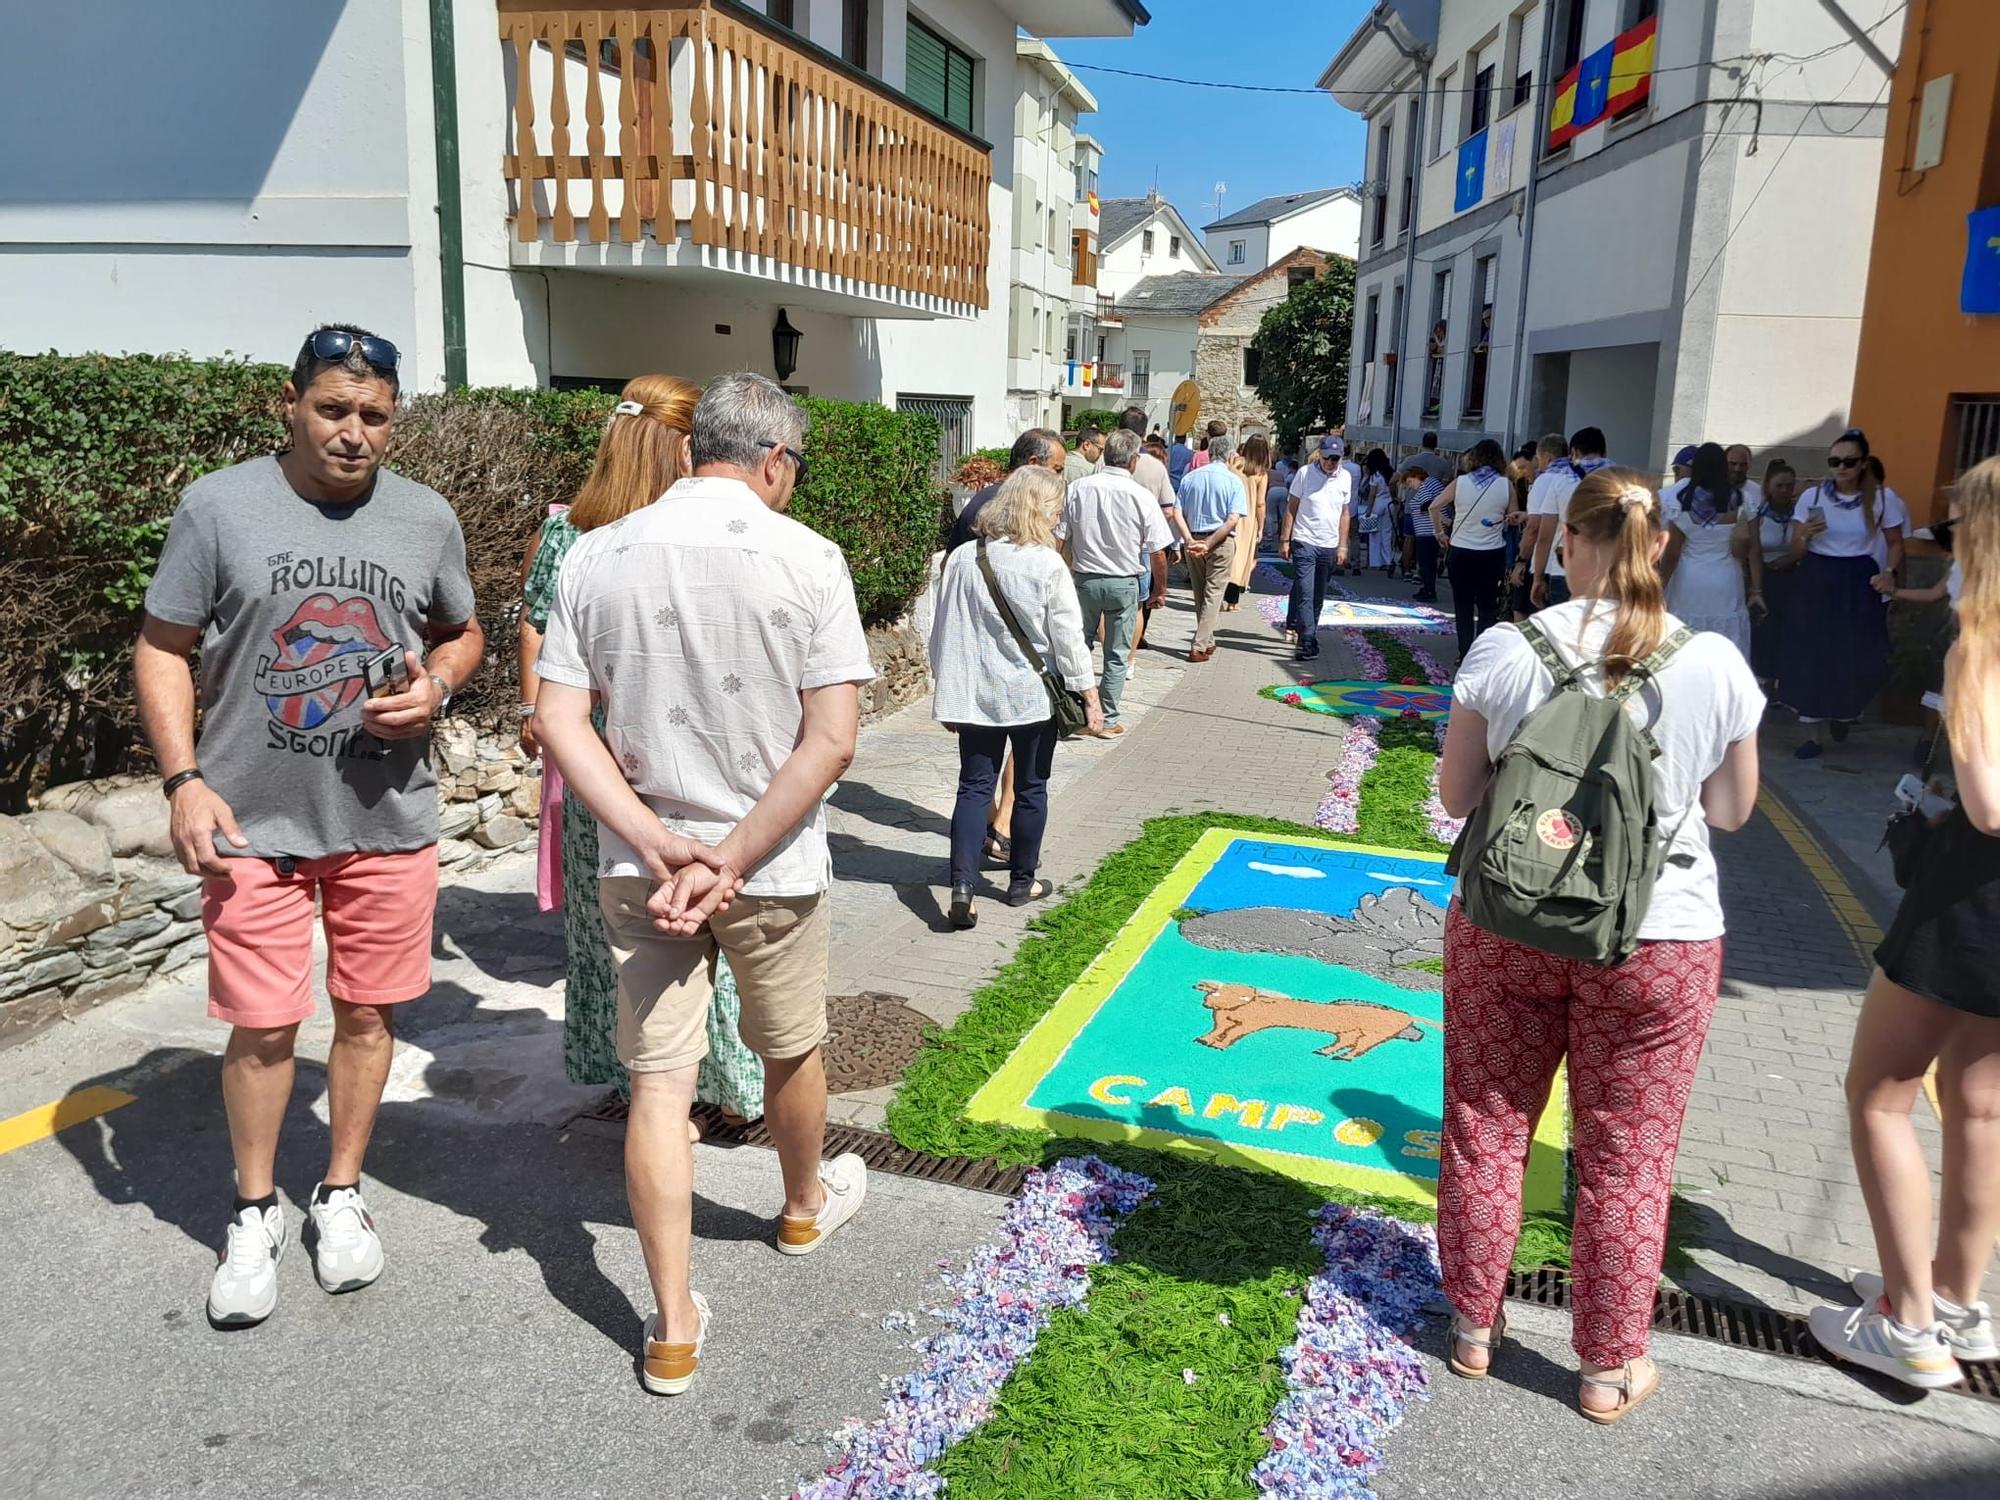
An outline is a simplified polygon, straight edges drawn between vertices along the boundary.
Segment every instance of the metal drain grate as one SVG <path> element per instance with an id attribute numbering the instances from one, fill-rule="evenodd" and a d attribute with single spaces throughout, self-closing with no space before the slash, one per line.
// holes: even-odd
<path id="1" fill-rule="evenodd" d="M 1715 1300 L 1678 1289 L 1661 1289 L 1656 1298 L 1652 1327 L 1657 1330 L 1777 1356 L 1810 1360 L 1851 1371 L 1825 1352 L 1810 1333 L 1805 1318 L 1769 1309 Z M 1559 1310 L 1568 1306 L 1569 1284 L 1566 1268 L 1546 1267 L 1510 1273 L 1506 1294 L 1510 1300 Z M 2000 1368 L 1991 1363 L 1964 1363 L 1965 1381 L 1950 1392 L 2000 1405 Z"/>
<path id="2" fill-rule="evenodd" d="M 1658 1330 L 1780 1357 L 1811 1360 L 1847 1370 L 1819 1347 L 1803 1318 L 1766 1308 L 1722 1301 L 1675 1289 L 1661 1289 L 1656 1299 L 1652 1326 Z M 871 1170 L 1008 1196 L 1018 1193 L 1028 1169 L 984 1159 L 937 1157 L 903 1147 L 886 1133 L 830 1124 L 825 1137 L 829 1155 L 857 1152 Z M 1505 1294 L 1511 1301 L 1558 1310 L 1569 1307 L 1568 1268 L 1549 1266 L 1509 1273 Z M 691 1113 L 707 1142 L 768 1148 L 772 1143 L 760 1120 L 744 1126 L 730 1123 L 713 1106 L 701 1104 Z M 2000 1364 L 1965 1363 L 1966 1381 L 1949 1392 L 2000 1405 Z M 577 1118 L 623 1122 L 630 1110 L 615 1094 Z"/>

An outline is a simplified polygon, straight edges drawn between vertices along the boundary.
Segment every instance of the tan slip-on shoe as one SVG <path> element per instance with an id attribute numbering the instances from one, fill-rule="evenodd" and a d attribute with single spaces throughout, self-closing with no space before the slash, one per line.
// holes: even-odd
<path id="1" fill-rule="evenodd" d="M 662 1322 L 657 1312 L 648 1319 L 645 1326 L 642 1383 L 649 1392 L 664 1395 L 677 1395 L 686 1391 L 694 1381 L 711 1322 L 711 1309 L 701 1292 L 692 1292 L 691 1297 L 699 1316 L 698 1338 L 691 1343 L 667 1342 L 654 1339 L 654 1334 Z"/>

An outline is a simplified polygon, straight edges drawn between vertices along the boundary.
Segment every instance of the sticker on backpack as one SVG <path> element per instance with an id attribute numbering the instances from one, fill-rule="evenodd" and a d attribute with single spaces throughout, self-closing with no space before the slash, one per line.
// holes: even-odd
<path id="1" fill-rule="evenodd" d="M 1574 848 L 1581 838 L 1583 830 L 1580 823 L 1563 809 L 1551 809 L 1542 813 L 1536 821 L 1535 832 L 1544 844 L 1557 851 L 1566 851 Z"/>

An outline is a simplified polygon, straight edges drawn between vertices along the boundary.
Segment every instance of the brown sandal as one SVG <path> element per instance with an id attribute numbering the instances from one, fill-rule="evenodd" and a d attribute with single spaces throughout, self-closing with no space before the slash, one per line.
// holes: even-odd
<path id="1" fill-rule="evenodd" d="M 1491 1329 L 1489 1338 L 1481 1339 L 1474 1336 L 1462 1314 L 1453 1313 L 1450 1328 L 1451 1346 L 1448 1356 L 1448 1366 L 1453 1373 L 1467 1379 L 1484 1379 L 1490 1375 L 1492 1353 L 1498 1349 L 1506 1331 L 1506 1319 L 1504 1310 Z M 1457 1351 L 1461 1344 L 1469 1348 L 1489 1351 L 1489 1363 L 1483 1367 L 1475 1367 L 1460 1361 Z"/>
<path id="2" fill-rule="evenodd" d="M 1597 1425 L 1615 1425 L 1657 1393 L 1661 1384 L 1657 1366 L 1649 1359 L 1626 1361 L 1615 1374 L 1608 1372 L 1597 1375 L 1580 1375 L 1581 1385 L 1619 1391 L 1623 1399 L 1615 1407 L 1600 1411 L 1583 1405 L 1579 1394 L 1578 1410 L 1585 1419 Z M 1634 1368 L 1641 1364 L 1653 1366 L 1653 1381 L 1651 1385 L 1635 1392 Z"/>

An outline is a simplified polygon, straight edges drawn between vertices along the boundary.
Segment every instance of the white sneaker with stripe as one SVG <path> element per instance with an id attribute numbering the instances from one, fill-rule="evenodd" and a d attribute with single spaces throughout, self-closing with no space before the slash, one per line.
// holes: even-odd
<path id="1" fill-rule="evenodd" d="M 2000 1361 L 2000 1342 L 1996 1342 L 1994 1324 L 1988 1304 L 1978 1301 L 1962 1307 L 1933 1292 L 1933 1310 L 1936 1321 L 1942 1326 L 1947 1343 L 1958 1360 L 1978 1362 Z M 1884 1279 L 1878 1272 L 1854 1271 L 1849 1280 L 1864 1306 L 1874 1306 L 1884 1294 Z"/>

